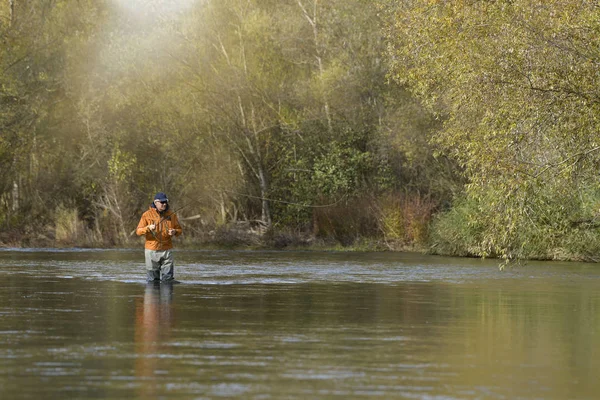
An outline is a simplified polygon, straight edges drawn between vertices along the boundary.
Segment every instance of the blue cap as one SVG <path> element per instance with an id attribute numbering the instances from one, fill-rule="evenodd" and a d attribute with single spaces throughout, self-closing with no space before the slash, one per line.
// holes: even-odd
<path id="1" fill-rule="evenodd" d="M 168 202 L 168 199 L 165 193 L 161 192 L 159 192 L 154 196 L 154 200 L 158 200 L 162 202 Z"/>

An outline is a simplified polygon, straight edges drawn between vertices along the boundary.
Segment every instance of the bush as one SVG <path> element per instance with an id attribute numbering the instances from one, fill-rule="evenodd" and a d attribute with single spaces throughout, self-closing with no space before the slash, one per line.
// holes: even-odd
<path id="1" fill-rule="evenodd" d="M 600 201 L 600 193 L 585 189 L 573 190 L 558 186 L 547 185 L 521 191 L 511 197 L 503 195 L 493 188 L 478 196 L 465 196 L 457 199 L 452 209 L 436 216 L 432 224 L 429 241 L 431 253 L 458 256 L 501 257 L 509 259 L 539 259 L 595 261 L 596 254 L 600 254 L 600 222 L 595 218 L 597 205 Z"/>
<path id="2" fill-rule="evenodd" d="M 429 225 L 436 206 L 435 202 L 428 197 L 424 197 L 418 194 L 399 194 L 395 193 L 383 197 L 377 204 L 378 214 L 377 218 L 379 229 L 389 247 L 405 246 L 420 247 L 427 245 L 428 240 Z"/>
<path id="3" fill-rule="evenodd" d="M 373 205 L 372 199 L 364 197 L 351 199 L 328 207 L 319 208 L 315 208 L 313 212 L 313 233 L 317 238 L 324 239 L 334 239 L 343 246 L 349 246 L 362 236 L 374 236 L 378 235 L 377 216 Z"/>
<path id="4" fill-rule="evenodd" d="M 481 256 L 484 251 L 482 246 L 483 236 L 485 229 L 479 218 L 479 205 L 477 201 L 465 197 L 457 200 L 452 208 L 448 211 L 436 215 L 433 219 L 430 231 L 429 242 L 430 253 L 437 254 L 457 256 Z"/>

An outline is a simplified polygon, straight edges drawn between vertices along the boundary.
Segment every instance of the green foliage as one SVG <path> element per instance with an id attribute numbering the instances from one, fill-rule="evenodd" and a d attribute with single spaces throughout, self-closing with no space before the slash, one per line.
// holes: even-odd
<path id="1" fill-rule="evenodd" d="M 211 0 L 195 3 L 182 13 L 150 8 L 134 14 L 132 7 L 118 8 L 113 1 L 63 1 L 18 1 L 15 23 L 1 26 L 0 73 L 0 164 L 6 173 L 0 179 L 0 200 L 16 217 L 0 216 L 5 226 L 40 224 L 57 229 L 63 243 L 72 243 L 80 227 L 86 230 L 85 238 L 109 245 L 125 243 L 155 191 L 166 191 L 190 217 L 186 230 L 200 234 L 220 226 L 220 237 L 226 237 L 225 229 L 240 226 L 239 221 L 259 221 L 258 226 L 305 234 L 318 232 L 348 244 L 363 235 L 378 237 L 377 212 L 370 204 L 374 197 L 398 189 L 444 198 L 454 191 L 452 164 L 441 164 L 428 143 L 431 128 L 437 124 L 400 86 L 387 84 L 379 11 L 371 2 L 361 0 L 318 2 L 300 0 L 270 1 Z M 57 210 L 66 225 L 59 225 L 47 210 Z"/>
<path id="2" fill-rule="evenodd" d="M 85 1 L 67 7 L 68 1 L 30 1 L 15 1 L 12 18 L 2 18 L 0 22 L 0 112 L 0 164 L 3 168 L 3 174 L 0 180 L 0 194 L 12 214 L 21 214 L 21 218 L 6 218 L 6 228 L 11 229 L 12 221 L 18 220 L 20 225 L 36 224 L 50 220 L 44 211 L 46 207 L 57 205 L 62 199 L 75 197 L 75 188 L 71 183 L 74 170 L 76 136 L 68 123 L 72 114 L 71 100 L 65 90 L 68 75 L 64 73 L 68 41 L 79 34 L 80 20 L 85 14 L 77 12 L 89 6 Z"/>
<path id="3" fill-rule="evenodd" d="M 316 159 L 313 168 L 313 172 L 312 181 L 318 193 L 328 197 L 334 197 L 338 195 L 347 195 L 351 194 L 357 190 L 361 181 L 369 167 L 372 161 L 372 156 L 367 152 L 362 152 L 355 148 L 341 145 L 334 141 L 324 153 Z"/>
<path id="4" fill-rule="evenodd" d="M 439 215 L 433 224 L 431 237 L 432 251 L 439 254 L 449 254 L 461 256 L 500 257 L 507 260 L 522 259 L 575 259 L 593 261 L 597 259 L 596 255 L 600 250 L 598 208 L 600 193 L 597 189 L 591 190 L 581 189 L 577 191 L 561 186 L 539 188 L 533 185 L 518 192 L 505 193 L 494 186 L 462 198 L 448 211 Z M 522 212 L 520 216 L 510 215 L 515 212 Z M 497 214 L 499 207 L 503 207 L 503 211 Z"/>
<path id="5" fill-rule="evenodd" d="M 283 232 L 310 233 L 345 244 L 358 243 L 366 236 L 385 239 L 387 246 L 424 244 L 428 234 L 435 252 L 478 256 L 593 259 L 598 249 L 596 215 L 600 205 L 599 187 L 600 145 L 598 134 L 600 9 L 591 2 L 525 0 L 482 2 L 411 0 L 334 0 L 326 2 L 303 0 L 211 0 L 194 3 L 182 13 L 164 8 L 119 8 L 111 1 L 17 0 L 13 16 L 0 7 L 0 219 L 3 230 L 46 241 L 55 233 L 64 243 L 82 240 L 113 244 L 124 244 L 155 191 L 166 191 L 192 218 L 186 228 L 199 235 L 220 226 L 219 237 L 246 238 L 245 234 L 265 231 L 274 238 L 272 227 Z M 428 223 L 438 205 L 446 207 L 429 230 Z"/>
<path id="6" fill-rule="evenodd" d="M 477 213 L 477 224 L 483 226 L 483 236 L 476 240 L 480 243 L 477 255 L 495 254 L 507 258 L 543 253 L 571 232 L 567 223 L 575 210 L 563 202 L 576 201 L 561 191 L 575 193 L 596 185 L 600 145 L 597 134 L 598 96 L 598 54 L 590 49 L 597 48 L 600 11 L 595 4 L 572 0 L 548 3 L 534 0 L 483 2 L 441 1 L 437 2 L 415 0 L 400 3 L 387 2 L 389 55 L 393 63 L 393 78 L 409 87 L 444 123 L 434 139 L 444 152 L 464 166 L 469 182 L 467 196 L 486 212 Z"/>
<path id="7" fill-rule="evenodd" d="M 136 162 L 136 158 L 130 154 L 125 153 L 121 151 L 117 146 L 113 151 L 112 156 L 108 161 L 108 169 L 110 176 L 118 182 L 123 182 L 130 178 L 132 169 Z"/>

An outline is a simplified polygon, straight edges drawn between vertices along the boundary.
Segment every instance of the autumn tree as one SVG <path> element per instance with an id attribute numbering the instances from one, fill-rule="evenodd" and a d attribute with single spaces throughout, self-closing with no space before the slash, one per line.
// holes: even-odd
<path id="1" fill-rule="evenodd" d="M 11 211 L 12 219 L 24 216 L 35 217 L 50 205 L 43 199 L 48 197 L 59 203 L 70 185 L 60 181 L 67 178 L 73 148 L 68 136 L 71 131 L 62 123 L 69 119 L 71 102 L 65 95 L 65 84 L 68 78 L 65 72 L 67 43 L 70 35 L 74 36 L 85 30 L 78 11 L 86 9 L 84 2 L 68 7 L 67 2 L 38 0 L 34 1 L 10 1 L 8 18 L 5 13 L 0 23 L 2 46 L 1 68 L 0 75 L 3 107 L 0 112 L 0 121 L 2 133 L 2 162 L 5 167 L 1 187 L 2 199 Z"/>
<path id="2" fill-rule="evenodd" d="M 377 235 L 372 213 L 380 198 L 410 192 L 418 196 L 442 198 L 451 192 L 452 166 L 433 154 L 427 138 L 440 123 L 399 83 L 388 84 L 389 64 L 385 61 L 380 11 L 368 0 L 275 0 L 143 1 L 107 1 L 18 0 L 6 3 L 0 14 L 1 56 L 0 161 L 6 172 L 0 179 L 0 200 L 11 213 L 1 214 L 5 224 L 51 239 L 61 213 L 74 222 L 73 233 L 84 223 L 95 243 L 111 245 L 126 243 L 138 217 L 156 191 L 167 191 L 185 211 L 192 232 L 199 234 L 240 220 L 259 224 L 263 228 L 310 231 L 321 214 L 341 222 L 350 239 L 362 234 Z M 60 224 L 61 239 L 68 243 L 68 224 Z M 355 217 L 367 222 L 364 229 L 351 219 Z"/>
<path id="3" fill-rule="evenodd" d="M 596 214 L 600 144 L 597 133 L 598 97 L 598 35 L 600 10 L 594 2 L 571 0 L 552 2 L 530 0 L 479 2 L 414 0 L 400 3 L 390 2 L 384 8 L 390 17 L 388 55 L 393 64 L 393 79 L 411 88 L 443 123 L 435 140 L 464 167 L 469 181 L 467 194 L 471 204 L 477 204 L 476 217 L 478 244 L 473 252 L 479 255 L 501 255 L 507 258 L 526 256 L 545 257 L 585 230 L 578 222 L 592 217 Z M 531 242 L 541 246 L 536 249 L 531 248 Z"/>

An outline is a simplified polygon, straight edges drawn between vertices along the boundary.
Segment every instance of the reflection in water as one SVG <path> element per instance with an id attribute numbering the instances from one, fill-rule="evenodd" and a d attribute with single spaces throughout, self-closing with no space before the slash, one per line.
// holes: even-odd
<path id="1" fill-rule="evenodd" d="M 173 303 L 173 284 L 165 283 L 147 283 L 145 290 L 143 302 L 136 304 L 135 333 L 135 345 L 136 353 L 135 374 L 140 383 L 140 397 L 143 398 L 156 394 L 157 387 L 156 380 L 156 375 L 159 369 L 158 363 L 162 349 L 162 343 L 169 339 L 174 322 Z"/>

